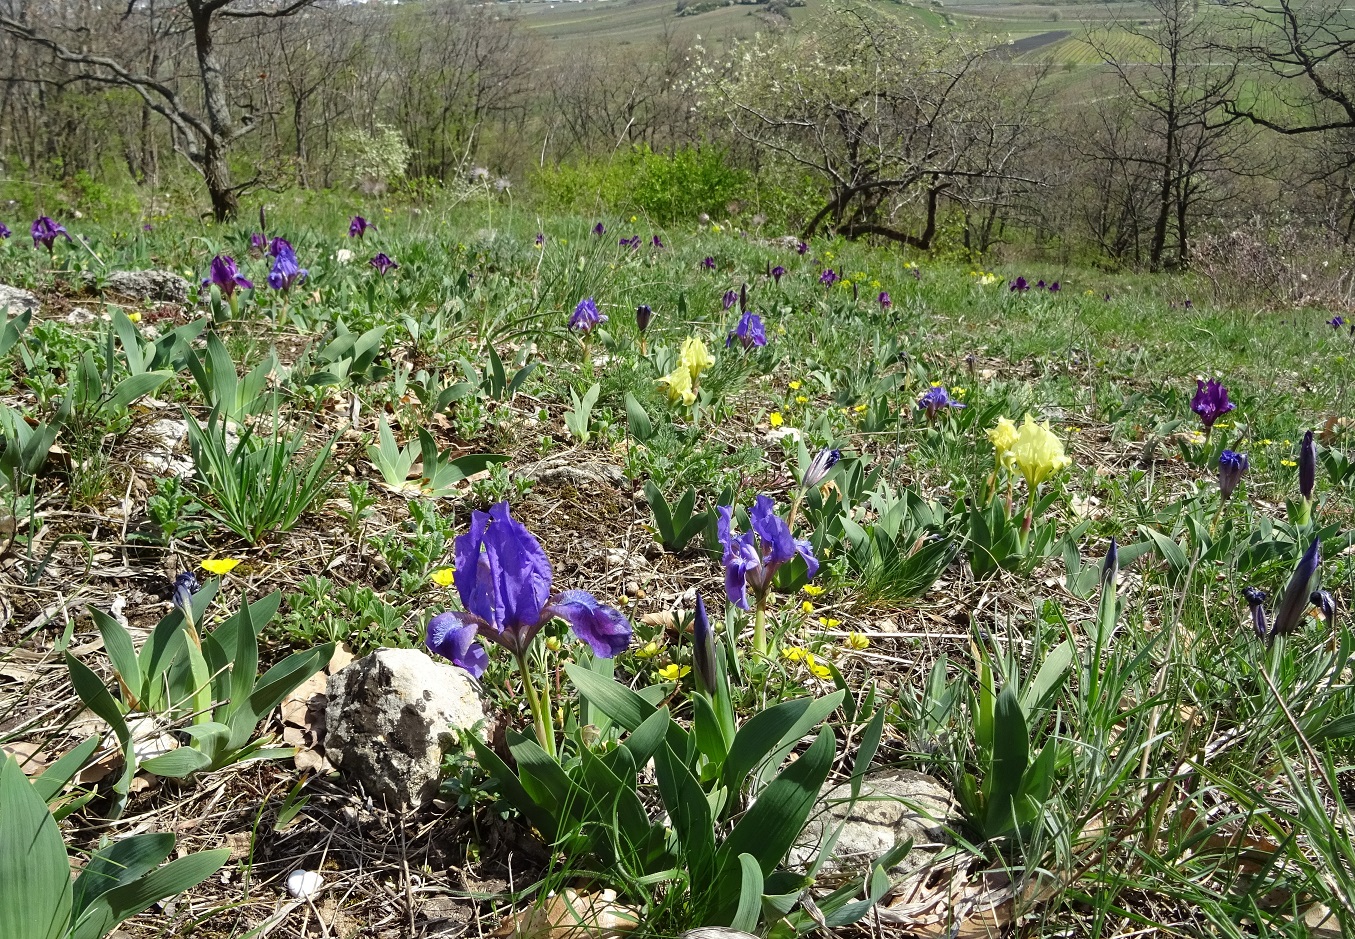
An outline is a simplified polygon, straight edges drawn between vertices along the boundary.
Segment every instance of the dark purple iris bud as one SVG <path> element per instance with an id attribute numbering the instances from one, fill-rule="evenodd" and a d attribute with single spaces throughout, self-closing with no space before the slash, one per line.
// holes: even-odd
<path id="1" fill-rule="evenodd" d="M 733 290 L 731 289 L 726 291 L 722 298 L 723 308 L 726 310 L 730 309 L 738 299 L 738 294 Z"/>
<path id="2" fill-rule="evenodd" d="M 798 243 L 796 250 L 798 254 L 803 256 L 809 251 L 809 246 L 806 242 L 802 241 Z"/>
<path id="3" fill-rule="evenodd" d="M 375 230 L 376 226 L 358 214 L 352 218 L 348 231 L 348 237 L 362 239 L 369 229 Z"/>
<path id="4" fill-rule="evenodd" d="M 743 283 L 740 288 L 738 298 L 740 313 L 746 312 L 748 307 L 747 284 Z"/>
<path id="5" fill-rule="evenodd" d="M 376 269 L 379 274 L 383 276 L 393 270 L 398 269 L 399 264 L 383 252 L 374 256 L 369 262 L 372 267 Z"/>
<path id="6" fill-rule="evenodd" d="M 175 580 L 172 598 L 173 605 L 181 611 L 191 622 L 191 603 L 193 595 L 201 588 L 194 575 L 190 572 L 185 571 L 178 574 Z"/>
<path id="7" fill-rule="evenodd" d="M 569 320 L 568 327 L 571 331 L 582 333 L 586 335 L 590 333 L 600 324 L 607 321 L 608 317 L 600 312 L 593 298 L 589 297 L 580 301 L 577 305 Z"/>
<path id="8" fill-rule="evenodd" d="M 1235 409 L 1235 404 L 1229 400 L 1227 389 L 1219 382 L 1212 378 L 1206 383 L 1197 379 L 1197 391 L 1190 404 L 1191 410 L 1199 416 L 1207 434 L 1211 431 L 1214 424 L 1219 418 Z"/>
<path id="9" fill-rule="evenodd" d="M 827 286 L 831 286 L 841 278 L 834 269 L 828 268 L 822 272 L 819 279 L 821 284 Z"/>
<path id="10" fill-rule="evenodd" d="M 270 246 L 270 251 L 274 253 L 275 261 L 267 279 L 270 287 L 278 292 L 288 292 L 295 284 L 308 276 L 308 270 L 301 269 L 295 253 L 284 239 L 276 238 Z"/>
<path id="11" fill-rule="evenodd" d="M 1264 605 L 1269 596 L 1263 591 L 1254 587 L 1246 587 L 1243 592 L 1249 606 L 1252 618 L 1254 631 L 1258 639 L 1265 640 L 1268 636 L 1268 628 L 1267 617 Z"/>
<path id="12" fill-rule="evenodd" d="M 1313 431 L 1309 429 L 1305 434 L 1300 449 L 1298 464 L 1299 484 L 1299 491 L 1302 499 L 1309 502 L 1313 499 L 1315 490 L 1317 454 Z"/>
<path id="13" fill-rule="evenodd" d="M 55 242 L 58 237 L 65 237 L 68 242 L 73 243 L 72 239 L 65 227 L 58 223 L 48 216 L 41 216 L 32 223 L 31 234 L 35 247 L 41 245 L 49 251 L 49 253 L 53 251 Z"/>
<path id="14" fill-rule="evenodd" d="M 651 246 L 656 249 L 663 249 L 665 246 L 659 235 L 656 234 L 651 237 Z"/>
<path id="15" fill-rule="evenodd" d="M 1193 302 L 1188 298 L 1185 300 L 1183 305 L 1185 309 L 1189 310 L 1193 308 Z"/>
<path id="16" fill-rule="evenodd" d="M 592 231 L 594 235 L 600 237 L 605 234 L 606 229 L 603 223 L 599 222 L 593 227 Z"/>
<path id="17" fill-rule="evenodd" d="M 727 349 L 736 339 L 741 343 L 745 351 L 755 347 L 765 346 L 767 342 L 764 324 L 759 315 L 750 311 L 744 313 L 733 331 L 728 334 L 726 342 Z"/>
<path id="18" fill-rule="evenodd" d="M 1228 500 L 1232 495 L 1238 484 L 1249 468 L 1249 461 L 1246 455 L 1226 448 L 1220 455 L 1218 467 L 1218 484 L 1223 500 Z"/>
<path id="19" fill-rule="evenodd" d="M 1056 281 L 1053 281 L 1048 288 L 1051 293 L 1057 292 L 1061 289 L 1060 282 Z"/>
<path id="20" fill-rule="evenodd" d="M 1045 281 L 1041 277 L 1034 286 L 1037 289 L 1046 289 L 1047 286 Z"/>
<path id="21" fill-rule="evenodd" d="M 821 484 L 831 470 L 841 460 L 841 450 L 833 448 L 823 448 L 815 456 L 806 470 L 801 485 L 806 489 L 813 488 Z"/>
<path id="22" fill-rule="evenodd" d="M 704 270 L 716 270 L 716 260 L 711 256 L 706 256 L 701 263 Z"/>
<path id="23" fill-rule="evenodd" d="M 693 623 L 693 670 L 699 690 L 709 695 L 714 695 L 718 681 L 718 672 L 714 637 L 700 591 L 696 596 L 696 605 Z"/>
<path id="24" fill-rule="evenodd" d="M 785 268 L 781 265 L 777 265 L 771 269 L 770 274 L 775 282 L 779 284 L 780 279 L 787 273 Z"/>
<path id="25" fill-rule="evenodd" d="M 642 333 L 646 331 L 652 319 L 652 310 L 650 306 L 646 304 L 642 304 L 637 307 L 635 319 L 638 331 Z"/>
<path id="26" fill-rule="evenodd" d="M 250 237 L 248 253 L 252 257 L 256 259 L 262 258 L 266 252 L 267 246 L 267 240 L 265 235 L 260 232 L 254 232 Z"/>
<path id="27" fill-rule="evenodd" d="M 0 238 L 7 239 L 12 236 L 12 232 L 4 223 L 0 222 Z"/>
<path id="28" fill-rule="evenodd" d="M 469 533 L 457 537 L 454 544 L 454 582 L 465 612 L 448 611 L 434 617 L 428 625 L 426 641 L 430 650 L 448 659 L 479 679 L 489 662 L 484 649 L 474 642 L 476 635 L 489 639 L 519 657 L 524 655 L 531 642 L 545 625 L 558 616 L 600 658 L 614 658 L 631 643 L 632 625 L 618 610 L 600 603 L 592 594 L 578 589 L 552 593 L 552 569 L 540 542 L 520 523 L 511 517 L 507 501 L 492 506 L 488 513 L 473 511 Z"/>
<path id="29" fill-rule="evenodd" d="M 799 554 L 805 561 L 808 579 L 817 573 L 819 564 L 808 541 L 794 539 L 787 523 L 776 514 L 774 501 L 766 495 L 758 495 L 750 512 L 750 530 L 736 535 L 732 531 L 733 511 L 732 506 L 718 506 L 717 532 L 724 550 L 722 560 L 725 570 L 725 586 L 728 601 L 743 610 L 750 610 L 749 593 L 763 606 L 778 569 Z"/>
<path id="30" fill-rule="evenodd" d="M 1345 323 L 1344 317 L 1337 315 L 1327 322 L 1333 329 L 1339 330 Z"/>
<path id="31" fill-rule="evenodd" d="M 254 283 L 240 275 L 236 262 L 229 256 L 219 256 L 214 257 L 210 265 L 208 277 L 202 281 L 202 287 L 207 288 L 214 285 L 228 301 L 232 299 L 237 289 L 253 289 Z"/>
<path id="32" fill-rule="evenodd" d="M 1301 558 L 1276 608 L 1274 623 L 1270 635 L 1285 635 L 1293 632 L 1298 628 L 1307 609 L 1320 562 L 1320 540 L 1314 539 L 1309 548 Z"/>
<path id="33" fill-rule="evenodd" d="M 918 401 L 918 408 L 926 413 L 929 422 L 934 422 L 942 410 L 953 408 L 964 408 L 965 405 L 952 399 L 944 386 L 934 385 L 925 392 Z"/>
<path id="34" fill-rule="evenodd" d="M 889 310 L 892 306 L 892 299 L 887 291 L 881 291 L 877 297 L 879 304 L 883 310 Z"/>
<path id="35" fill-rule="evenodd" d="M 1103 588 L 1108 584 L 1115 585 L 1119 568 L 1118 544 L 1116 538 L 1112 537 L 1101 567 L 1100 578 L 1100 583 Z"/>
<path id="36" fill-rule="evenodd" d="M 1309 599 L 1312 606 L 1316 607 L 1326 625 L 1333 625 L 1335 621 L 1335 602 L 1331 593 L 1325 590 L 1316 590 L 1311 594 Z"/>

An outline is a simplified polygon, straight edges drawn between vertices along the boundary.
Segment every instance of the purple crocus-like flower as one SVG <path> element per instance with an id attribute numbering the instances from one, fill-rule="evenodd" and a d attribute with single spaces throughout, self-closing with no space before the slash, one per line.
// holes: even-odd
<path id="1" fill-rule="evenodd" d="M 1339 330 L 1345 323 L 1344 317 L 1336 315 L 1326 323 L 1334 329 Z"/>
<path id="2" fill-rule="evenodd" d="M 834 269 L 828 268 L 823 271 L 819 279 L 820 283 L 826 286 L 831 286 L 841 278 Z"/>
<path id="3" fill-rule="evenodd" d="M 724 549 L 723 558 L 726 593 L 729 602 L 744 610 L 750 610 L 749 593 L 761 605 L 765 602 L 778 569 L 798 554 L 805 560 L 809 578 L 816 574 L 819 564 L 808 541 L 794 539 L 787 523 L 776 514 L 773 500 L 765 495 L 758 495 L 750 512 L 750 531 L 733 534 L 733 510 L 731 506 L 718 506 L 718 536 Z"/>
<path id="4" fill-rule="evenodd" d="M 568 328 L 572 331 L 588 334 L 601 323 L 605 322 L 609 319 L 605 314 L 601 314 L 593 298 L 589 297 L 580 301 L 569 319 Z"/>
<path id="5" fill-rule="evenodd" d="M 802 241 L 797 244 L 797 253 L 802 256 L 808 252 L 809 246 L 806 242 Z"/>
<path id="6" fill-rule="evenodd" d="M 592 233 L 596 236 L 600 237 L 605 234 L 605 226 L 602 222 L 598 222 L 592 229 Z"/>
<path id="7" fill-rule="evenodd" d="M 399 264 L 382 251 L 369 260 L 369 264 L 376 269 L 379 274 L 383 276 L 393 270 L 398 269 Z"/>
<path id="8" fill-rule="evenodd" d="M 1010 292 L 1020 292 L 1024 293 L 1030 289 L 1030 283 L 1022 276 L 1018 276 L 1009 286 Z"/>
<path id="9" fill-rule="evenodd" d="M 36 219 L 31 226 L 31 234 L 35 247 L 42 245 L 51 253 L 54 249 L 54 243 L 58 237 L 65 237 L 67 241 L 74 243 L 66 228 L 49 217 L 44 215 Z"/>
<path id="10" fill-rule="evenodd" d="M 952 408 L 965 408 L 964 404 L 952 399 L 944 386 L 934 385 L 925 392 L 919 400 L 918 405 L 919 409 L 925 411 L 928 421 L 934 421 L 943 409 Z"/>
<path id="11" fill-rule="evenodd" d="M 818 486 L 827 476 L 830 471 L 841 460 L 841 451 L 834 448 L 823 448 L 817 453 L 804 473 L 802 484 L 806 490 Z"/>
<path id="12" fill-rule="evenodd" d="M 1251 613 L 1254 631 L 1258 639 L 1266 640 L 1269 630 L 1267 617 L 1264 605 L 1269 596 L 1263 591 L 1254 587 L 1246 587 L 1243 592 L 1245 600 L 1248 604 Z"/>
<path id="13" fill-rule="evenodd" d="M 618 610 L 600 603 L 592 594 L 578 589 L 552 593 L 552 570 L 541 544 L 523 525 L 511 517 L 507 501 L 492 506 L 488 513 L 474 511 L 469 532 L 454 539 L 455 584 L 465 612 L 447 611 L 432 618 L 427 629 L 428 648 L 479 678 L 489 662 L 485 650 L 473 641 L 477 635 L 490 639 L 516 656 L 522 656 L 541 629 L 556 616 L 567 623 L 576 636 L 588 644 L 596 656 L 613 659 L 631 643 L 632 625 Z"/>
<path id="14" fill-rule="evenodd" d="M 215 286 L 228 301 L 232 298 L 237 289 L 253 289 L 254 283 L 240 275 L 236 262 L 231 256 L 215 256 L 210 265 L 208 278 L 204 279 L 202 283 L 204 288 Z"/>
<path id="15" fill-rule="evenodd" d="M 637 328 L 639 332 L 643 333 L 647 330 L 652 318 L 652 310 L 650 306 L 646 304 L 642 304 L 637 307 L 635 319 Z"/>
<path id="16" fill-rule="evenodd" d="M 149 233 L 153 231 L 153 226 L 149 223 L 145 223 L 142 227 L 143 232 Z"/>
<path id="17" fill-rule="evenodd" d="M 883 310 L 889 310 L 892 306 L 892 299 L 887 291 L 881 291 L 878 296 L 878 300 L 879 304 Z"/>
<path id="18" fill-rule="evenodd" d="M 738 295 L 734 290 L 730 289 L 725 292 L 722 299 L 723 307 L 725 310 L 729 310 L 738 300 Z"/>
<path id="19" fill-rule="evenodd" d="M 735 328 L 727 336 L 726 345 L 727 349 L 736 339 L 740 341 L 745 351 L 755 347 L 765 346 L 767 342 L 764 324 L 760 316 L 754 312 L 748 311 L 742 315 Z"/>
<path id="20" fill-rule="evenodd" d="M 702 268 L 706 270 L 716 270 L 716 262 L 713 256 L 707 256 L 701 261 Z"/>
<path id="21" fill-rule="evenodd" d="M 11 231 L 4 223 L 0 222 L 0 238 L 7 239 L 11 237 L 12 233 Z"/>
<path id="22" fill-rule="evenodd" d="M 1218 484 L 1223 500 L 1228 500 L 1232 495 L 1238 484 L 1249 468 L 1249 461 L 1246 455 L 1226 448 L 1220 455 L 1218 469 Z"/>
<path id="23" fill-rule="evenodd" d="M 278 292 L 287 292 L 298 282 L 308 277 L 308 270 L 301 269 L 295 253 L 290 244 L 281 238 L 275 238 L 270 248 L 275 260 L 267 279 L 270 287 Z"/>
<path id="24" fill-rule="evenodd" d="M 779 284 L 780 279 L 787 273 L 786 269 L 781 265 L 777 265 L 771 269 L 770 274 L 775 282 Z"/>
<path id="25" fill-rule="evenodd" d="M 655 249 L 663 249 L 665 246 L 661 238 L 658 234 L 654 234 L 651 239 L 651 247 Z"/>
<path id="26" fill-rule="evenodd" d="M 1059 292 L 1061 288 L 1060 281 L 1055 281 L 1050 284 L 1048 288 L 1049 292 L 1054 293 Z"/>
<path id="27" fill-rule="evenodd" d="M 348 231 L 348 237 L 362 239 L 369 229 L 375 230 L 376 226 L 360 215 L 357 215 L 352 218 Z"/>
<path id="28" fill-rule="evenodd" d="M 1191 410 L 1199 416 L 1207 434 L 1211 431 L 1214 424 L 1219 418 L 1235 409 L 1235 404 L 1229 400 L 1227 389 L 1219 382 L 1212 378 L 1206 383 L 1197 379 L 1197 391 L 1191 402 Z"/>
<path id="29" fill-rule="evenodd" d="M 1298 464 L 1299 490 L 1301 498 L 1311 503 L 1315 491 L 1317 454 L 1313 431 L 1309 429 L 1305 434 L 1300 449 Z"/>
<path id="30" fill-rule="evenodd" d="M 635 250 L 639 248 L 641 241 L 639 234 L 626 238 L 619 239 L 619 246 L 628 248 Z"/>
<path id="31" fill-rule="evenodd" d="M 262 258 L 266 252 L 268 246 L 266 236 L 261 232 L 251 233 L 248 252 L 250 256 L 256 259 Z"/>

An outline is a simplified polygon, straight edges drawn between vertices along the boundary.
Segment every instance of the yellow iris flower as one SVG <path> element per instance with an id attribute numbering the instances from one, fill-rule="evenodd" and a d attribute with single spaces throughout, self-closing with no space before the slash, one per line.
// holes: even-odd
<path id="1" fill-rule="evenodd" d="M 1028 413 L 1010 450 L 1012 459 L 1025 478 L 1029 489 L 1033 493 L 1037 486 L 1048 478 L 1071 464 L 1071 459 L 1065 455 L 1061 441 L 1052 433 L 1048 420 L 1043 425 L 1037 424 Z"/>
<path id="2" fill-rule="evenodd" d="M 1016 426 L 1009 418 L 999 417 L 996 425 L 985 432 L 994 448 L 997 461 L 1002 465 L 1009 467 L 1013 464 L 1011 449 L 1016 444 L 1018 437 L 1018 431 Z"/>
<path id="3" fill-rule="evenodd" d="M 700 374 L 715 364 L 715 360 L 699 338 L 693 336 L 684 340 L 680 348 L 678 360 L 679 366 L 687 368 L 694 383 L 699 380 Z"/>
<path id="4" fill-rule="evenodd" d="M 669 399 L 671 403 L 681 403 L 687 406 L 693 404 L 696 398 L 696 394 L 692 384 L 692 379 L 689 369 L 680 365 L 674 371 L 658 379 L 660 383 L 666 385 Z"/>

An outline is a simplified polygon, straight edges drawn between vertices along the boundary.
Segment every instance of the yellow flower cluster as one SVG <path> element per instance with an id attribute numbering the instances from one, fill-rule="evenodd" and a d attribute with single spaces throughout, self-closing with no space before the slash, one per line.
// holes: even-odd
<path id="1" fill-rule="evenodd" d="M 1028 413 L 1013 440 L 1010 435 L 1011 421 L 1005 429 L 1000 418 L 998 426 L 988 433 L 1001 459 L 1007 466 L 1015 465 L 1024 477 L 1032 494 L 1038 485 L 1071 464 L 1071 459 L 1065 454 L 1061 440 L 1051 431 L 1049 421 L 1038 425 Z M 999 446 L 999 439 L 1006 443 L 1005 449 Z"/>
<path id="2" fill-rule="evenodd" d="M 680 348 L 677 367 L 670 373 L 657 380 L 666 385 L 670 402 L 683 404 L 689 406 L 695 402 L 697 387 L 701 373 L 714 364 L 714 359 L 706 348 L 701 340 L 695 337 L 690 337 L 685 340 Z"/>
<path id="3" fill-rule="evenodd" d="M 803 663 L 814 677 L 824 680 L 830 679 L 832 675 L 831 670 L 816 658 L 814 654 L 799 646 L 790 646 L 782 649 L 782 656 L 786 661 Z"/>

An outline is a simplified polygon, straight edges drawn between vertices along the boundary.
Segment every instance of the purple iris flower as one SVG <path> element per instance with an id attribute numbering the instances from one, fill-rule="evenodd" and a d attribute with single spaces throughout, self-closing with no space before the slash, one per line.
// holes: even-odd
<path id="1" fill-rule="evenodd" d="M 642 333 L 646 331 L 650 323 L 652 316 L 652 310 L 650 306 L 646 304 L 642 304 L 637 307 L 636 314 L 636 324 L 638 331 Z"/>
<path id="2" fill-rule="evenodd" d="M 1049 285 L 1048 290 L 1052 293 L 1060 291 L 1061 287 L 1059 281 L 1054 281 Z"/>
<path id="3" fill-rule="evenodd" d="M 606 229 L 603 223 L 599 222 L 593 227 L 592 231 L 594 235 L 600 237 L 605 234 Z"/>
<path id="4" fill-rule="evenodd" d="M 153 226 L 149 223 L 145 223 L 142 227 L 143 232 L 149 233 L 153 231 Z"/>
<path id="5" fill-rule="evenodd" d="M 539 246 L 544 245 L 546 238 L 545 234 L 542 232 L 538 232 L 535 237 L 535 244 Z"/>
<path id="6" fill-rule="evenodd" d="M 1246 455 L 1226 448 L 1220 455 L 1218 469 L 1218 484 L 1222 497 L 1225 501 L 1230 498 L 1241 479 L 1249 468 L 1249 461 Z"/>
<path id="7" fill-rule="evenodd" d="M 771 269 L 770 274 L 773 278 L 775 282 L 779 284 L 779 280 L 787 273 L 785 268 L 781 265 L 777 265 Z"/>
<path id="8" fill-rule="evenodd" d="M 275 259 L 272 269 L 267 278 L 269 286 L 276 291 L 285 292 L 290 290 L 294 284 L 308 276 L 308 270 L 301 269 L 295 253 L 290 244 L 281 238 L 275 238 L 270 247 Z"/>
<path id="9" fill-rule="evenodd" d="M 576 636 L 588 644 L 596 656 L 613 659 L 631 643 L 632 625 L 618 610 L 600 603 L 589 591 L 571 590 L 552 593 L 552 569 L 540 542 L 510 514 L 507 501 L 492 506 L 488 513 L 474 511 L 469 532 L 454 539 L 455 572 L 454 582 L 466 612 L 447 611 L 434 617 L 428 625 L 426 642 L 430 650 L 445 657 L 477 678 L 483 674 L 488 663 L 486 651 L 473 640 L 478 635 L 492 640 L 515 655 L 521 656 L 541 629 L 556 616 L 567 622 Z"/>
<path id="10" fill-rule="evenodd" d="M 819 485 L 823 481 L 834 466 L 841 460 L 841 450 L 833 448 L 823 448 L 815 456 L 804 474 L 802 484 L 805 489 L 809 489 Z"/>
<path id="11" fill-rule="evenodd" d="M 240 275 L 236 262 L 231 256 L 215 256 L 210 264 L 209 275 L 202 283 L 203 287 L 216 286 L 222 295 L 229 301 L 237 289 L 253 289 L 254 283 Z"/>
<path id="12" fill-rule="evenodd" d="M 348 234 L 349 238 L 363 238 L 368 229 L 374 230 L 377 227 L 362 216 L 358 215 L 353 217 L 350 223 Z"/>
<path id="13" fill-rule="evenodd" d="M 1045 281 L 1041 277 L 1035 285 L 1035 289 L 1046 289 L 1047 286 Z"/>
<path id="14" fill-rule="evenodd" d="M 568 326 L 569 330 L 589 334 L 601 323 L 605 322 L 609 319 L 605 314 L 601 314 L 593 298 L 589 297 L 579 302 L 569 320 Z"/>
<path id="15" fill-rule="evenodd" d="M 399 264 L 383 252 L 374 256 L 369 262 L 372 267 L 376 269 L 379 274 L 383 276 L 392 270 L 398 269 Z"/>
<path id="16" fill-rule="evenodd" d="M 66 228 L 49 217 L 44 215 L 36 219 L 31 226 L 31 234 L 35 248 L 40 244 L 50 252 L 54 251 L 54 244 L 57 238 L 64 236 L 68 242 L 74 243 Z"/>
<path id="17" fill-rule="evenodd" d="M 715 694 L 718 683 L 718 670 L 714 637 L 702 597 L 698 591 L 696 597 L 695 613 L 693 623 L 692 663 L 698 687 L 707 694 Z"/>
<path id="18" fill-rule="evenodd" d="M 0 238 L 7 239 L 11 237 L 12 233 L 11 231 L 4 223 L 0 222 Z"/>
<path id="19" fill-rule="evenodd" d="M 1030 288 L 1030 284 L 1023 276 L 1019 276 L 1009 285 L 1009 290 L 1013 292 L 1027 292 Z"/>
<path id="20" fill-rule="evenodd" d="M 823 271 L 819 279 L 821 284 L 827 286 L 831 286 L 839 280 L 840 278 L 834 269 L 830 268 Z"/>
<path id="21" fill-rule="evenodd" d="M 941 386 L 933 386 L 920 397 L 918 407 L 925 412 L 929 421 L 934 421 L 942 409 L 949 408 L 965 408 L 964 404 L 954 400 L 950 397 L 945 387 Z"/>
<path id="22" fill-rule="evenodd" d="M 730 309 L 738 299 L 738 294 L 733 290 L 731 289 L 726 291 L 722 299 L 723 307 L 726 311 Z"/>
<path id="23" fill-rule="evenodd" d="M 663 249 L 665 246 L 659 235 L 656 234 L 651 237 L 651 246 L 656 249 Z"/>
<path id="24" fill-rule="evenodd" d="M 1214 424 L 1221 416 L 1235 409 L 1236 405 L 1229 400 L 1227 389 L 1219 382 L 1212 378 L 1206 383 L 1197 379 L 1197 391 L 1191 402 L 1191 410 L 1199 416 L 1207 434 L 1211 431 Z"/>
<path id="25" fill-rule="evenodd" d="M 740 341 L 745 351 L 755 347 L 765 346 L 767 342 L 764 324 L 761 318 L 758 314 L 748 311 L 743 314 L 734 330 L 728 334 L 726 342 L 727 349 L 736 339 Z"/>
<path id="26" fill-rule="evenodd" d="M 257 259 L 263 257 L 267 248 L 267 240 L 265 235 L 260 232 L 251 233 L 248 252 L 250 256 Z"/>
<path id="27" fill-rule="evenodd" d="M 887 291 L 881 291 L 878 296 L 878 301 L 882 309 L 887 310 L 892 307 L 892 299 Z"/>
<path id="28" fill-rule="evenodd" d="M 703 259 L 702 264 L 703 269 L 710 270 L 714 270 L 716 267 L 716 261 L 712 256 L 708 256 Z"/>
<path id="29" fill-rule="evenodd" d="M 1335 329 L 1339 330 L 1345 323 L 1344 317 L 1337 315 L 1328 321 L 1328 325 Z"/>
<path id="30" fill-rule="evenodd" d="M 732 530 L 732 506 L 718 506 L 718 535 L 724 550 L 725 582 L 727 601 L 742 609 L 751 609 L 748 597 L 751 592 L 760 606 L 764 603 L 778 569 L 799 554 L 805 561 L 808 577 L 812 578 L 820 567 L 808 541 L 794 539 L 787 523 L 776 514 L 773 500 L 765 495 L 758 495 L 749 514 L 751 530 L 735 535 Z"/>
<path id="31" fill-rule="evenodd" d="M 797 244 L 797 253 L 800 255 L 804 255 L 809 251 L 809 246 L 806 242 L 802 241 Z"/>
<path id="32" fill-rule="evenodd" d="M 619 245 L 622 247 L 627 247 L 635 250 L 639 248 L 641 241 L 639 234 L 626 238 L 619 239 Z"/>
<path id="33" fill-rule="evenodd" d="M 199 582 L 191 572 L 185 571 L 178 574 L 174 582 L 172 597 L 173 604 L 184 616 L 188 621 L 192 621 L 191 601 L 193 596 L 200 588 Z"/>

